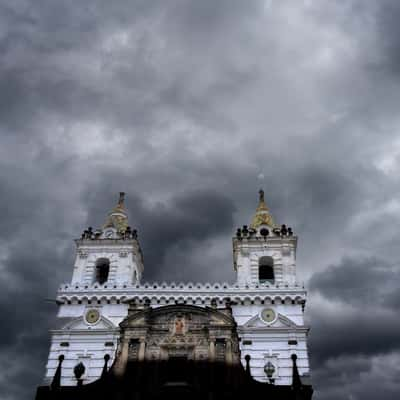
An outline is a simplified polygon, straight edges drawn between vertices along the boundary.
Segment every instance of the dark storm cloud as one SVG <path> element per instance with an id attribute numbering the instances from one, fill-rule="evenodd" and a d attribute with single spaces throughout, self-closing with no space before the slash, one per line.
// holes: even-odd
<path id="1" fill-rule="evenodd" d="M 314 368 L 314 378 L 321 382 L 321 388 L 315 392 L 316 399 L 323 398 L 329 400 L 359 398 L 371 400 L 380 397 L 393 400 L 398 397 L 399 385 L 395 377 L 397 371 L 393 367 L 393 361 L 398 359 L 399 353 L 394 353 L 386 357 L 379 357 L 373 358 L 362 356 L 356 356 L 352 355 L 348 357 L 344 356 L 331 361 L 325 364 L 323 368 Z"/>
<path id="2" fill-rule="evenodd" d="M 36 367 L 37 359 L 46 359 L 49 347 L 48 335 L 44 334 L 52 327 L 56 310 L 54 300 L 56 287 L 69 275 L 73 259 L 73 247 L 70 239 L 72 232 L 68 232 L 64 211 L 66 202 L 64 188 L 55 186 L 62 177 L 67 184 L 68 179 L 65 175 L 65 160 L 54 158 L 48 149 L 42 149 L 39 158 L 27 156 L 28 165 L 22 161 L 11 165 L 3 159 L 0 163 L 1 167 L 0 178 L 1 193 L 0 202 L 0 236 L 2 273 L 0 277 L 0 311 L 3 318 L 3 325 L 8 327 L 0 332 L 0 357 L 5 372 L 0 380 L 3 398 L 17 399 L 32 398 L 33 389 L 43 377 L 45 364 Z M 52 171 L 43 170 L 42 166 L 51 167 Z M 32 162 L 37 168 L 29 168 Z"/>
<path id="3" fill-rule="evenodd" d="M 32 389 L 43 377 L 44 365 L 35 367 L 37 359 L 46 359 L 48 352 L 49 341 L 43 330 L 48 331 L 52 326 L 56 309 L 54 301 L 54 288 L 57 287 L 63 274 L 59 272 L 71 264 L 71 257 L 72 245 L 64 249 L 55 250 L 55 244 L 58 240 L 52 241 L 46 238 L 46 245 L 42 242 L 40 237 L 34 237 L 36 233 L 29 230 L 26 235 L 19 235 L 21 240 L 8 247 L 7 252 L 10 254 L 3 263 L 5 270 L 0 281 L 2 289 L 0 295 L 0 311 L 3 316 L 3 324 L 8 328 L 1 331 L 0 339 L 1 359 L 5 371 L 1 381 L 3 398 L 28 398 L 32 397 Z M 38 222 L 35 228 L 43 232 L 47 231 Z M 13 376 L 20 376 L 16 381 Z"/>
<path id="4" fill-rule="evenodd" d="M 400 71 L 400 58 L 399 54 L 400 50 L 400 28 L 397 19 L 400 14 L 400 4 L 396 1 L 387 0 L 382 2 L 382 5 L 379 9 L 377 16 L 377 22 L 379 27 L 380 37 L 379 35 L 381 45 L 386 59 L 386 65 L 391 72 L 398 74 Z"/>
<path id="5" fill-rule="evenodd" d="M 138 230 L 139 238 L 144 255 L 146 268 L 144 280 L 191 280 L 204 281 L 208 279 L 207 270 L 215 266 L 204 265 L 200 271 L 186 265 L 179 264 L 175 257 L 169 257 L 169 252 L 178 250 L 181 254 L 189 254 L 203 243 L 211 241 L 223 234 L 230 239 L 233 228 L 233 214 L 235 207 L 232 200 L 214 190 L 203 189 L 186 192 L 177 193 L 165 202 L 156 199 L 150 204 L 149 199 L 141 198 L 138 193 L 130 191 L 126 192 L 126 203 L 130 216 L 130 222 L 134 228 Z M 96 186 L 96 190 L 91 190 L 84 196 L 91 209 L 87 220 L 97 223 L 105 220 L 106 211 L 110 210 L 115 203 L 115 196 L 111 199 L 109 188 Z M 121 176 L 111 179 L 114 187 L 118 183 L 121 187 L 128 178 L 122 180 Z M 102 193 L 107 193 L 106 197 L 102 197 Z"/>
<path id="6" fill-rule="evenodd" d="M 340 265 L 330 266 L 322 272 L 319 272 L 313 275 L 309 282 L 309 286 L 310 290 L 318 292 L 327 298 L 331 300 L 341 301 L 353 305 L 388 305 L 392 303 L 395 305 L 398 300 L 398 288 L 400 284 L 400 273 L 398 265 L 390 265 L 385 261 L 377 258 L 363 259 L 355 259 L 347 258 L 342 261 Z"/>
<path id="7" fill-rule="evenodd" d="M 168 257 L 168 252 L 172 249 L 176 249 L 182 253 L 190 253 L 194 247 L 199 247 L 203 241 L 211 241 L 223 233 L 230 238 L 233 225 L 233 215 L 234 207 L 232 200 L 219 193 L 206 190 L 179 194 L 172 198 L 170 204 L 165 206 L 161 203 L 155 204 L 152 208 L 141 215 L 141 224 L 143 228 L 143 243 L 149 269 L 146 275 L 149 279 L 157 279 L 194 280 L 203 281 L 208 279 L 206 271 L 210 266 L 205 266 L 201 271 L 193 271 L 182 265 L 177 265 L 175 260 Z"/>
<path id="8" fill-rule="evenodd" d="M 373 309 L 375 307 L 364 307 L 351 312 L 344 310 L 339 310 L 328 318 L 326 313 L 313 311 L 313 330 L 310 343 L 311 355 L 314 367 L 318 369 L 322 367 L 327 360 L 334 359 L 340 356 L 361 355 L 365 356 L 378 355 L 400 350 L 400 345 L 398 339 L 400 332 L 400 324 L 395 312 L 391 312 Z"/>
<path id="9" fill-rule="evenodd" d="M 89 2 L 75 8 L 49 2 L 38 2 L 34 6 L 28 2 L 21 7 L 4 4 L 2 8 L 2 18 L 9 29 L 0 39 L 0 47 L 3 51 L 3 61 L 0 65 L 1 74 L 0 85 L 3 94 L 0 108 L 3 124 L 11 124 L 14 133 L 22 128 L 21 119 L 26 123 L 43 118 L 41 111 L 54 113 L 66 124 L 68 119 L 101 120 L 108 124 L 134 128 L 149 127 L 157 122 L 159 109 L 172 109 L 182 114 L 188 113 L 196 118 L 202 118 L 207 125 L 209 118 L 219 119 L 209 103 L 206 93 L 199 93 L 192 80 L 197 68 L 200 79 L 202 68 L 213 68 L 212 57 L 219 47 L 213 44 L 216 36 L 223 38 L 230 32 L 237 36 L 237 21 L 245 16 L 255 15 L 259 9 L 256 5 L 246 6 L 241 2 L 216 3 L 207 1 L 198 5 L 175 1 L 167 8 L 161 3 L 139 2 L 133 3 L 120 2 L 111 6 L 108 2 Z M 229 86 L 231 95 L 241 72 L 236 73 L 232 65 L 232 71 L 226 74 L 224 80 L 205 82 L 219 87 L 206 87 L 208 92 L 216 95 Z M 159 58 L 160 42 L 168 39 L 166 46 L 177 46 L 189 52 L 190 56 L 165 52 L 165 59 Z M 149 27 L 156 23 L 164 38 L 159 38 Z M 130 43 L 121 46 L 119 34 L 125 32 Z M 195 71 L 191 70 L 193 64 L 201 61 L 203 65 L 196 65 Z M 112 81 L 104 81 L 103 75 L 108 75 Z"/>
<path id="10" fill-rule="evenodd" d="M 120 190 L 126 191 L 131 224 L 137 228 L 144 252 L 146 280 L 233 280 L 231 238 L 236 226 L 249 223 L 256 205 L 259 186 L 264 186 L 266 199 L 278 223 L 289 223 L 299 236 L 298 264 L 299 280 L 310 279 L 311 349 L 318 399 L 368 398 L 377 392 L 370 385 L 378 375 L 386 398 L 394 398 L 400 391 L 393 373 L 399 355 L 395 337 L 400 331 L 394 315 L 399 304 L 397 262 L 399 256 L 397 234 L 400 213 L 398 176 L 400 155 L 398 108 L 400 97 L 397 79 L 399 67 L 398 5 L 396 1 L 267 1 L 263 2 L 223 1 L 88 1 L 77 6 L 61 1 L 4 1 L 0 6 L 0 188 L 1 300 L 3 316 L 2 358 L 7 373 L 0 381 L 4 400 L 28 399 L 43 375 L 48 349 L 47 329 L 52 326 L 53 312 L 42 298 L 55 296 L 57 285 L 71 278 L 74 247 L 72 242 L 87 225 L 100 226 Z M 265 180 L 256 179 L 261 172 Z"/>
<path id="11" fill-rule="evenodd" d="M 52 328 L 56 308 L 55 303 L 44 299 L 54 299 L 54 288 L 57 284 L 57 270 L 62 268 L 64 262 L 70 258 L 68 253 L 56 255 L 53 248 L 43 249 L 43 244 L 25 239 L 26 250 L 19 248 L 15 251 L 15 256 L 7 260 L 5 264 L 10 271 L 7 279 L 2 279 L 2 288 L 0 296 L 0 311 L 3 316 L 3 324 L 8 328 L 1 331 L 0 339 L 1 361 L 5 372 L 1 380 L 3 398 L 32 398 L 32 389 L 42 380 L 45 365 L 35 367 L 38 359 L 46 359 L 49 348 L 49 340 L 43 329 L 47 331 Z"/>
<path id="12" fill-rule="evenodd" d="M 314 274 L 309 281 L 309 287 L 317 304 L 313 304 L 311 313 L 312 327 L 310 338 L 311 363 L 317 380 L 326 399 L 341 398 L 346 393 L 361 395 L 366 398 L 375 398 L 378 393 L 385 392 L 385 398 L 394 398 L 399 388 L 392 379 L 391 366 L 383 363 L 382 380 L 379 388 L 371 387 L 368 393 L 363 390 L 368 381 L 363 377 L 375 375 L 372 365 L 378 358 L 388 359 L 392 357 L 398 360 L 400 327 L 398 316 L 398 289 L 400 282 L 400 276 L 397 265 L 394 266 L 379 258 L 360 258 L 354 259 L 347 257 L 338 265 L 329 266 L 326 270 Z M 329 308 L 317 306 L 321 299 L 332 303 Z"/>

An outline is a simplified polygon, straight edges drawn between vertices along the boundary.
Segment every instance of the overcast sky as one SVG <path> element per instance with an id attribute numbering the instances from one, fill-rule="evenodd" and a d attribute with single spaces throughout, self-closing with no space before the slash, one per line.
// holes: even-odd
<path id="1" fill-rule="evenodd" d="M 100 227 L 121 190 L 126 192 L 131 225 L 138 229 L 145 260 L 145 280 L 233 281 L 231 238 L 237 227 L 249 223 L 257 203 L 257 192 L 261 185 L 276 222 L 289 224 L 299 236 L 298 277 L 310 289 L 306 316 L 312 327 L 309 345 L 316 400 L 398 399 L 400 395 L 400 294 L 399 290 L 400 162 L 400 2 L 395 0 L 298 0 L 105 1 L 0 0 L 0 304 L 2 320 L 0 335 L 0 390 L 2 400 L 30 400 L 44 375 L 49 346 L 48 330 L 54 325 L 56 308 L 44 299 L 55 298 L 58 285 L 71 279 L 74 250 L 74 241 L 87 226 Z"/>

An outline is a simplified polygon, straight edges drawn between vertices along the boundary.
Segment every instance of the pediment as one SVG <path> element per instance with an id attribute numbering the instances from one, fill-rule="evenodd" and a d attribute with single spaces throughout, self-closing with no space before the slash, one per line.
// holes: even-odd
<path id="1" fill-rule="evenodd" d="M 160 325 L 170 324 L 178 318 L 178 319 L 182 318 L 191 321 L 190 325 L 213 325 L 230 326 L 235 324 L 232 316 L 226 314 L 224 311 L 206 307 L 207 308 L 185 305 L 171 305 L 152 309 L 132 310 L 128 316 L 120 324 L 120 328 L 132 327 L 145 324 L 148 324 L 153 326 Z"/>
<path id="2" fill-rule="evenodd" d="M 119 326 L 125 326 L 123 327 L 129 326 L 131 327 L 136 326 L 140 326 L 146 324 L 146 319 L 144 313 L 140 313 L 140 315 L 136 315 L 135 318 L 129 319 L 130 320 L 125 320 L 119 324 L 121 325 Z"/>
<path id="3" fill-rule="evenodd" d="M 71 320 L 66 324 L 62 327 L 62 330 L 96 330 L 111 329 L 115 329 L 116 327 L 112 322 L 103 316 L 101 316 L 98 322 L 94 324 L 88 324 L 84 319 L 82 315 L 81 317 L 75 318 Z"/>
<path id="4" fill-rule="evenodd" d="M 287 317 L 283 315 L 278 313 L 278 315 L 276 319 L 273 323 L 269 324 L 267 324 L 261 320 L 260 316 L 258 314 L 247 321 L 243 326 L 245 328 L 257 328 L 261 329 L 276 328 L 294 328 L 299 327 L 297 324 Z"/>

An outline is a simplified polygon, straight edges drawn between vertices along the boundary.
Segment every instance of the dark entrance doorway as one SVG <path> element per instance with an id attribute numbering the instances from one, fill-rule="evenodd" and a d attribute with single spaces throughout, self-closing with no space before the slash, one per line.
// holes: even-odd
<path id="1" fill-rule="evenodd" d="M 187 356 L 183 356 L 170 356 L 168 360 L 168 365 L 166 377 L 167 378 L 165 384 L 168 385 L 175 385 L 173 386 L 181 385 L 185 385 L 189 384 L 188 379 L 189 381 L 188 366 L 188 361 Z"/>

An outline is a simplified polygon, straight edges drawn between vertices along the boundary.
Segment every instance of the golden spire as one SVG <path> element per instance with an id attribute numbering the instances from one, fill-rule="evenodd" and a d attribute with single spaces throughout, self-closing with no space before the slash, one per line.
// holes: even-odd
<path id="1" fill-rule="evenodd" d="M 112 213 L 121 213 L 126 214 L 124 202 L 125 198 L 125 194 L 124 192 L 120 192 L 119 195 L 119 199 L 118 204 L 114 208 L 112 211 Z"/>
<path id="2" fill-rule="evenodd" d="M 125 208 L 124 202 L 125 198 L 125 193 L 120 191 L 118 204 L 113 208 L 109 214 L 105 224 L 103 225 L 103 229 L 110 227 L 116 228 L 119 233 L 124 232 L 128 226 L 128 217 Z"/>
<path id="3" fill-rule="evenodd" d="M 264 192 L 261 188 L 259 191 L 259 203 L 257 207 L 256 212 L 252 220 L 251 224 L 251 228 L 255 229 L 261 225 L 269 225 L 267 226 L 273 227 L 275 224 L 271 215 L 269 211 L 269 209 L 265 202 L 264 196 Z"/>

